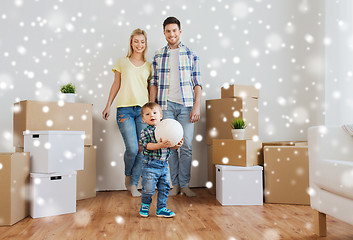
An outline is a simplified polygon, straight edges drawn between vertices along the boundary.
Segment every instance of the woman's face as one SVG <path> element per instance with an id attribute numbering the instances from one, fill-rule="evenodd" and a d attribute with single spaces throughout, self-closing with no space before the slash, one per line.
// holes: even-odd
<path id="1" fill-rule="evenodd" d="M 131 45 L 133 50 L 133 52 L 138 53 L 143 53 L 146 47 L 146 44 L 144 35 L 141 34 L 133 36 Z"/>

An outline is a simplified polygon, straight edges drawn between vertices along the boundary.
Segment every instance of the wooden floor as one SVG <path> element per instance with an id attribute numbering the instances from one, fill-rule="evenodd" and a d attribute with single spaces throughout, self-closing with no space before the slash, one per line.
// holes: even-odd
<path id="1" fill-rule="evenodd" d="M 171 219 L 159 218 L 155 215 L 156 197 L 154 196 L 149 218 L 143 218 L 139 216 L 140 198 L 132 198 L 127 191 L 99 192 L 96 198 L 77 201 L 77 213 L 37 219 L 27 218 L 10 227 L 0 227 L 0 239 L 33 239 L 37 240 L 48 239 L 147 239 L 155 240 L 174 239 L 196 240 L 213 239 L 237 240 L 244 239 L 266 239 L 270 240 L 285 239 L 335 239 L 344 240 L 353 239 L 353 227 L 327 215 L 327 230 L 328 234 L 326 238 L 319 238 L 313 234 L 313 212 L 309 206 L 266 204 L 262 206 L 221 206 L 213 195 L 203 188 L 195 189 L 197 197 L 191 198 L 181 195 L 168 198 L 168 207 L 176 213 L 176 217 Z"/>

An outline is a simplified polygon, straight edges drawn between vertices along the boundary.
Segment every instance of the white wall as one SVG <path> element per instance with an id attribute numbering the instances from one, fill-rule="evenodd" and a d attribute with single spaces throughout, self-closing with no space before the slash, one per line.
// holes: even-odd
<path id="1" fill-rule="evenodd" d="M 353 2 L 348 0 L 338 1 L 334 1 L 326 0 L 326 35 L 328 43 L 326 47 L 326 75 L 325 84 L 326 88 L 325 92 L 327 108 L 326 106 L 325 125 L 338 125 L 350 123 L 351 125 L 353 122 L 353 41 L 353 31 L 352 27 L 353 21 Z"/>
<path id="2" fill-rule="evenodd" d="M 323 124 L 324 76 L 324 38 L 325 10 L 324 1 L 310 0 L 266 0 L 238 1 L 228 0 L 208 1 L 204 0 L 156 1 L 151 0 L 141 1 L 136 0 L 126 1 L 109 0 L 101 1 L 70 1 L 17 0 L 1 3 L 0 17 L 0 94 L 1 102 L 0 139 L 0 151 L 12 151 L 12 104 L 18 100 L 31 99 L 57 101 L 56 93 L 62 83 L 72 81 L 78 86 L 79 102 L 89 102 L 94 104 L 94 143 L 97 147 L 97 167 L 98 189 L 123 189 L 123 159 L 124 145 L 115 122 L 115 110 L 108 121 L 102 121 L 101 116 L 113 78 L 111 68 L 119 56 L 125 55 L 130 32 L 135 28 L 140 27 L 147 30 L 149 48 L 148 59 L 151 59 L 155 50 L 165 45 L 165 41 L 162 31 L 162 22 L 167 16 L 174 15 L 182 21 L 182 41 L 196 51 L 200 57 L 203 83 L 203 101 L 220 97 L 220 88 L 224 83 L 255 84 L 261 88 L 261 96 L 259 100 L 259 136 L 262 141 L 285 140 L 306 140 L 306 130 L 309 126 Z M 205 135 L 205 104 L 202 105 L 202 120 L 195 126 L 195 134 L 204 138 L 200 141 L 194 141 L 193 159 L 198 161 L 199 165 L 192 168 L 192 177 L 191 186 L 204 186 L 207 179 L 207 165 Z"/>

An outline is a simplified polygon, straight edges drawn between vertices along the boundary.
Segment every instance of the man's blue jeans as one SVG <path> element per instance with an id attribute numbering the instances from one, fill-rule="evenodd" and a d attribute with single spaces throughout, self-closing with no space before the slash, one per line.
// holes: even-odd
<path id="1" fill-rule="evenodd" d="M 142 160 L 143 157 L 141 153 L 138 153 L 139 147 L 138 142 L 140 138 L 140 134 L 143 129 L 147 126 L 142 120 L 141 115 L 141 106 L 133 106 L 131 107 L 121 107 L 117 108 L 117 123 L 125 144 L 126 149 L 124 154 L 125 172 L 125 176 L 131 176 L 131 185 L 137 186 L 140 176 L 141 176 Z"/>
<path id="2" fill-rule="evenodd" d="M 162 161 L 150 158 L 145 156 L 143 160 L 142 175 L 142 193 L 141 202 L 145 204 L 151 204 L 152 200 L 152 196 L 154 195 L 155 191 L 155 187 L 157 186 L 158 193 L 157 198 L 157 210 L 167 206 L 167 200 L 169 195 L 170 185 L 170 176 L 168 166 L 168 161 Z"/>
<path id="3" fill-rule="evenodd" d="M 189 187 L 190 175 L 192 156 L 192 144 L 194 128 L 194 124 L 190 122 L 190 113 L 193 107 L 185 107 L 180 104 L 168 101 L 167 104 L 167 110 L 163 110 L 163 119 L 174 119 L 178 121 L 182 125 L 184 133 L 184 140 L 183 144 L 179 150 L 180 152 L 180 159 L 177 150 L 171 149 L 171 154 L 168 160 L 170 165 L 170 169 L 171 179 L 173 186 L 178 185 L 182 188 Z"/>

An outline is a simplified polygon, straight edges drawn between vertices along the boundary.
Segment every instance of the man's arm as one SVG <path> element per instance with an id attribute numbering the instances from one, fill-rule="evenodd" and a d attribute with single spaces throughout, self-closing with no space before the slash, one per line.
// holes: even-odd
<path id="1" fill-rule="evenodd" d="M 193 122 L 197 122 L 200 118 L 200 111 L 201 93 L 201 87 L 202 86 L 198 85 L 194 87 L 195 100 L 192 111 L 190 113 L 190 122 L 195 123 Z"/>
<path id="2" fill-rule="evenodd" d="M 157 54 L 155 54 L 152 64 L 152 75 L 149 90 L 149 101 L 152 102 L 156 102 L 158 89 L 158 82 L 159 78 L 157 68 Z"/>
<path id="3" fill-rule="evenodd" d="M 149 89 L 149 101 L 152 102 L 156 102 L 157 95 L 158 89 L 159 88 L 155 85 L 151 85 Z"/>

